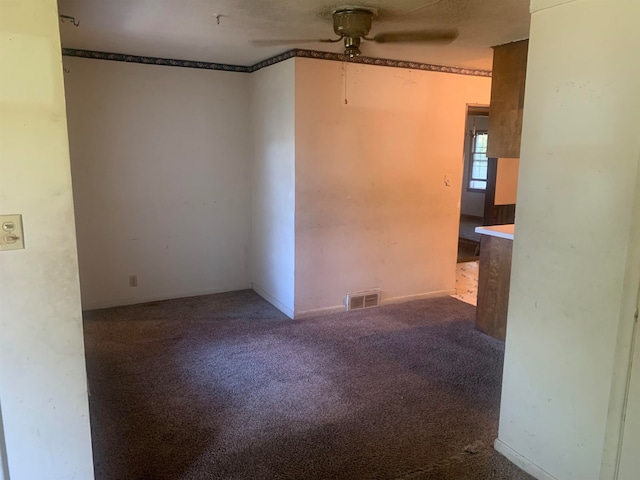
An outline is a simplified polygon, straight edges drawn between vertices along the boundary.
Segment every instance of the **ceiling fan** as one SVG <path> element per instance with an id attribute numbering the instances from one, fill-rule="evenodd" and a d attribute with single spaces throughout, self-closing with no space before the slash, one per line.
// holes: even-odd
<path id="1" fill-rule="evenodd" d="M 376 11 L 366 7 L 344 6 L 334 10 L 332 15 L 334 32 L 340 38 L 334 39 L 309 39 L 275 40 L 258 40 L 250 42 L 256 46 L 273 46 L 320 42 L 325 43 L 333 43 L 344 41 L 344 54 L 351 58 L 358 57 L 361 53 L 360 48 L 361 40 L 383 43 L 449 43 L 458 37 L 457 29 L 451 29 L 390 32 L 380 33 L 372 37 L 368 37 Z"/>

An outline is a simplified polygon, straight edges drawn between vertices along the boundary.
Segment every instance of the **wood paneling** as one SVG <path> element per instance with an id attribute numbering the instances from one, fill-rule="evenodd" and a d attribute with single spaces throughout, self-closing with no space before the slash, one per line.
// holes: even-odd
<path id="1" fill-rule="evenodd" d="M 479 278 L 476 317 L 476 329 L 501 340 L 505 340 L 510 281 L 512 250 L 513 240 L 490 236 L 482 234 L 479 268 Z"/>
<path id="2" fill-rule="evenodd" d="M 494 47 L 490 109 L 489 120 L 488 157 L 501 158 L 519 158 L 525 85 L 528 45 L 528 40 L 521 41 Z"/>
<path id="3" fill-rule="evenodd" d="M 492 205 L 490 216 L 485 219 L 484 225 L 498 225 L 511 224 L 515 223 L 515 218 L 516 204 L 510 204 L 506 205 Z"/>

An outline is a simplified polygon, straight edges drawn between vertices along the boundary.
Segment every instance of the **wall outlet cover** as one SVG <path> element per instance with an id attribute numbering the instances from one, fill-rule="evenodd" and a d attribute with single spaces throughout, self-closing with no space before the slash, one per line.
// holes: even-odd
<path id="1" fill-rule="evenodd" d="M 22 220 L 22 215 L 18 214 L 11 214 L 7 215 L 0 215 L 0 251 L 11 250 L 25 249 L 24 243 Z"/>

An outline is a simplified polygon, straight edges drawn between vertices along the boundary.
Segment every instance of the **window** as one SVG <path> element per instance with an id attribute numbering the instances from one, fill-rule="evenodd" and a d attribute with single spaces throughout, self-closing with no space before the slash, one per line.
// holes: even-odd
<path id="1" fill-rule="evenodd" d="M 468 189 L 473 190 L 486 191 L 487 179 L 488 161 L 486 156 L 487 150 L 487 145 L 488 133 L 479 131 L 473 135 L 471 142 L 470 157 L 469 161 L 470 167 L 470 171 Z"/>

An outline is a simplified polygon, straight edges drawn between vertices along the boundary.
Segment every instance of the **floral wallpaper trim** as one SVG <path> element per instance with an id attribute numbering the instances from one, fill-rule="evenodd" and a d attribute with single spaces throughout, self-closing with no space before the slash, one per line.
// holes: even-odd
<path id="1" fill-rule="evenodd" d="M 344 54 L 328 52 L 323 52 L 311 50 L 296 49 L 294 56 L 298 57 L 319 59 L 362 64 L 400 68 L 456 74 L 476 76 L 491 77 L 491 71 L 485 70 L 446 66 L 415 62 L 361 56 L 351 59 Z"/>
<path id="2" fill-rule="evenodd" d="M 105 60 L 156 65 L 218 70 L 243 73 L 247 73 L 251 71 L 248 66 L 222 64 L 196 61 L 141 56 L 115 53 L 75 49 L 63 48 L 61 53 L 65 56 L 78 57 Z"/>
<path id="3" fill-rule="evenodd" d="M 309 58 L 399 68 L 465 75 L 491 77 L 491 71 L 478 69 L 463 68 L 389 59 L 377 58 L 362 56 L 351 59 L 344 54 L 301 49 L 293 49 L 250 66 L 234 65 L 195 61 L 142 56 L 105 52 L 76 49 L 62 48 L 62 54 L 67 56 L 146 64 L 205 69 L 245 73 L 251 73 L 294 57 Z"/>

